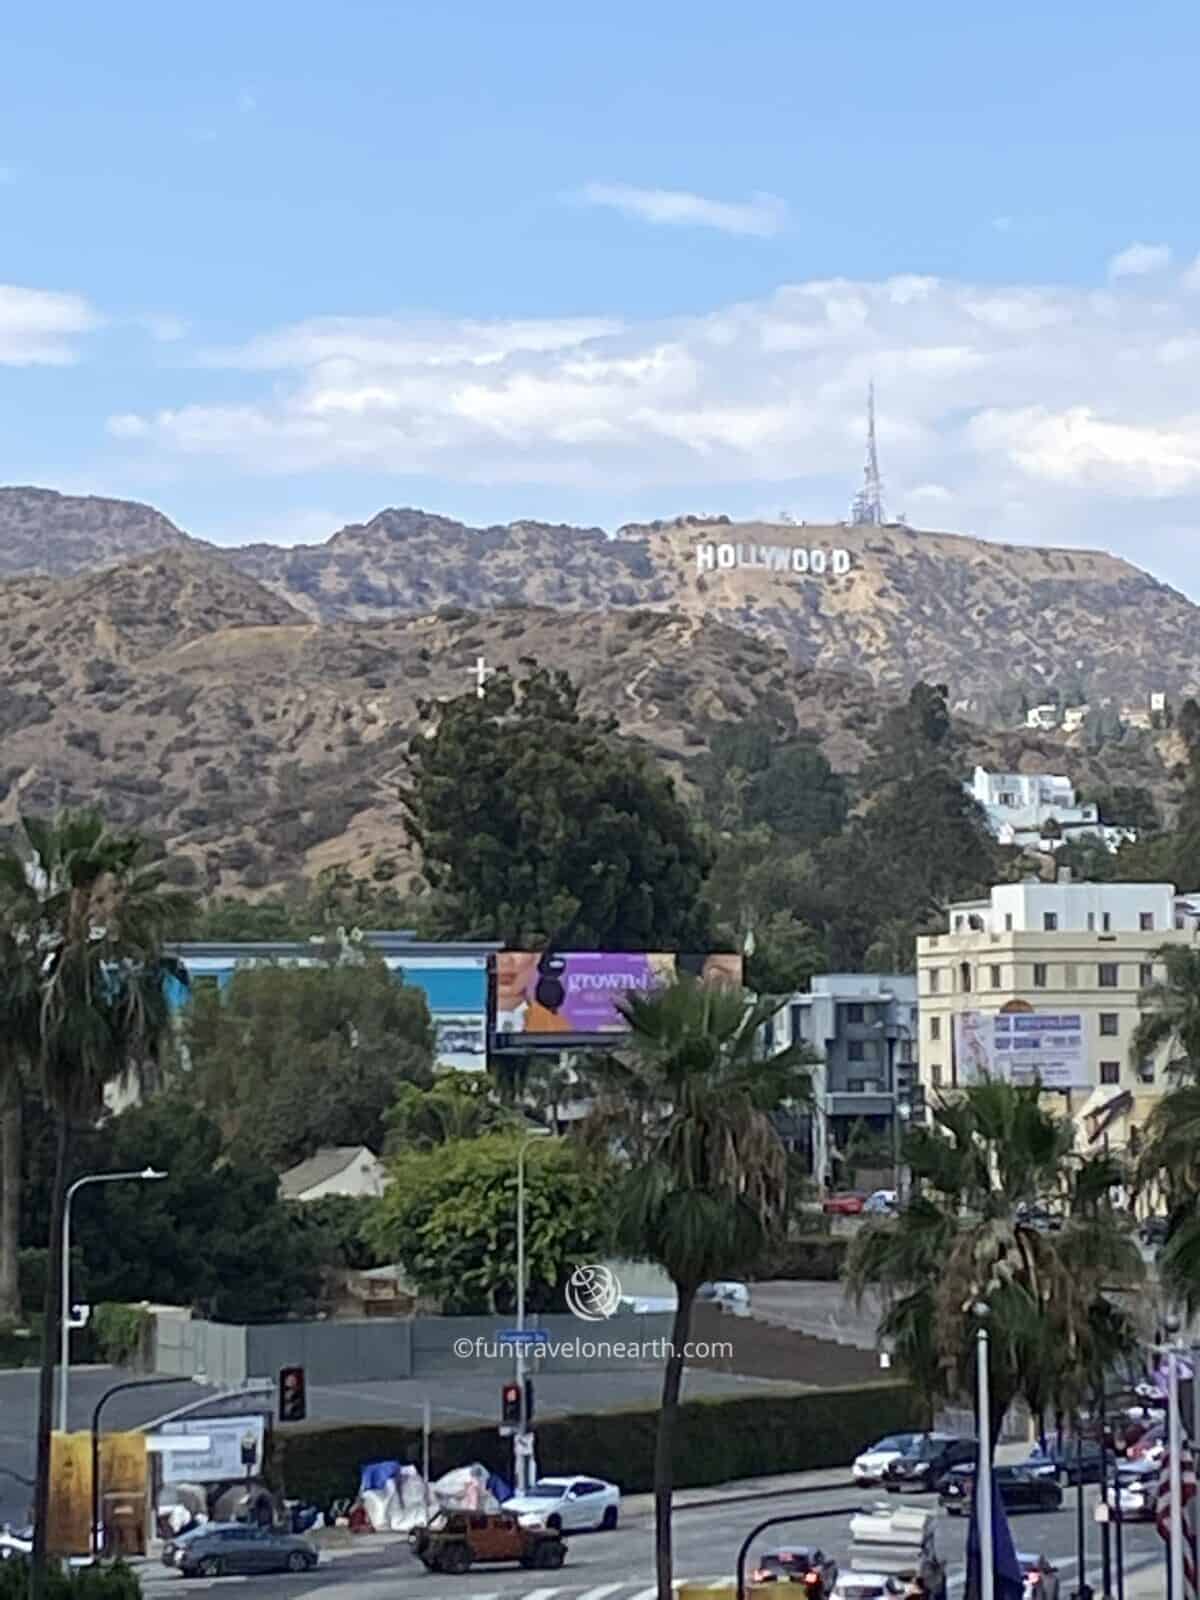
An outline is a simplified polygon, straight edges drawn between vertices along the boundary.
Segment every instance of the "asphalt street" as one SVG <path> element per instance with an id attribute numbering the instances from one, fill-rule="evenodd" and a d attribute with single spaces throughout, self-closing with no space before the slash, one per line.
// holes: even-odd
<path id="1" fill-rule="evenodd" d="M 497 1421 L 500 1382 L 493 1376 L 472 1376 L 438 1381 L 436 1387 L 415 1381 L 323 1387 L 308 1385 L 309 1414 L 312 1420 L 420 1424 L 425 1399 L 430 1401 L 434 1428 Z M 19 1478 L 32 1479 L 37 1408 L 37 1373 L 31 1369 L 0 1372 L 0 1522 L 23 1523 L 30 1496 Z M 612 1409 L 623 1405 L 658 1404 L 662 1374 L 649 1370 L 541 1375 L 537 1379 L 537 1409 L 541 1417 Z M 177 1407 L 215 1392 L 187 1380 L 117 1396 L 103 1409 L 105 1430 L 137 1427 Z M 80 1431 L 90 1428 L 94 1405 L 107 1389 L 133 1375 L 105 1367 L 72 1368 L 69 1426 Z M 691 1369 L 684 1376 L 684 1397 L 796 1391 L 797 1386 Z M 238 1402 L 226 1402 L 219 1408 L 228 1414 L 241 1408 Z"/>
<path id="2" fill-rule="evenodd" d="M 560 1573 L 533 1574 L 514 1568 L 474 1568 L 467 1578 L 453 1580 L 453 1600 L 648 1600 L 653 1592 L 652 1516 L 643 1506 L 612 1533 L 578 1535 L 569 1540 L 568 1561 Z M 850 1512 L 878 1497 L 873 1491 L 828 1490 L 808 1495 L 794 1494 L 679 1507 L 675 1516 L 676 1572 L 680 1579 L 713 1580 L 733 1577 L 737 1550 L 743 1538 L 759 1521 L 795 1510 L 831 1510 L 828 1517 L 767 1532 L 755 1549 L 810 1539 L 845 1560 Z M 390 1597 L 448 1594 L 450 1580 L 426 1573 L 401 1544 L 371 1548 L 370 1536 L 363 1536 L 363 1550 L 334 1555 L 313 1574 L 294 1577 L 186 1581 L 161 1569 L 148 1571 L 143 1584 L 152 1600 L 169 1600 L 173 1591 L 192 1593 L 249 1586 L 254 1600 L 385 1600 Z M 1018 1549 L 1050 1556 L 1063 1573 L 1063 1600 L 1075 1586 L 1077 1576 L 1075 1503 L 1071 1496 L 1058 1513 L 1013 1514 L 1010 1522 Z M 1124 1528 L 1125 1572 L 1131 1575 L 1163 1564 L 1163 1546 L 1152 1524 Z M 960 1589 L 967 1527 L 962 1519 L 941 1518 L 937 1543 L 952 1576 L 952 1594 Z M 1087 1575 L 1098 1591 L 1099 1552 L 1098 1530 L 1091 1518 L 1097 1491 L 1087 1490 Z M 929 1508 L 931 1499 L 907 1496 L 905 1503 Z"/>

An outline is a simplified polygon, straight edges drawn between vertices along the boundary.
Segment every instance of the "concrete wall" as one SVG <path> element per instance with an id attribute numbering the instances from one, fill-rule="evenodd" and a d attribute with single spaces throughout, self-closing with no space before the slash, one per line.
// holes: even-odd
<path id="1" fill-rule="evenodd" d="M 153 1312 L 155 1324 L 151 1355 L 152 1370 L 158 1374 L 191 1378 L 202 1374 L 211 1383 L 222 1386 L 240 1384 L 248 1377 L 261 1375 L 247 1364 L 247 1330 L 241 1326 L 210 1323 L 174 1309 L 157 1309 Z"/>

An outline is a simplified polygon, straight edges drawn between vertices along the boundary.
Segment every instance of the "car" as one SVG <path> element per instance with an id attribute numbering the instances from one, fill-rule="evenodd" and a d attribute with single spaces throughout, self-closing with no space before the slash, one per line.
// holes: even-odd
<path id="1" fill-rule="evenodd" d="M 434 1515 L 426 1526 L 412 1529 L 409 1535 L 410 1552 L 431 1572 L 463 1575 L 477 1562 L 493 1563 L 518 1562 L 522 1567 L 549 1570 L 562 1568 L 567 1550 L 559 1529 L 540 1526 L 525 1526 L 517 1516 L 506 1511 L 488 1514 L 462 1511 L 440 1511 Z"/>
<path id="2" fill-rule="evenodd" d="M 868 1197 L 860 1191 L 845 1191 L 829 1196 L 823 1203 L 823 1212 L 832 1215 L 862 1215 Z"/>
<path id="3" fill-rule="evenodd" d="M 848 1572 L 840 1575 L 829 1600 L 889 1600 L 893 1596 L 904 1596 L 906 1586 L 901 1580 L 891 1575 L 862 1572 Z"/>
<path id="4" fill-rule="evenodd" d="M 1064 1225 L 1062 1216 L 1052 1212 L 1043 1204 L 1024 1204 L 1017 1207 L 1016 1218 L 1018 1223 L 1042 1233 L 1060 1232 Z"/>
<path id="5" fill-rule="evenodd" d="M 879 1189 L 870 1194 L 863 1205 L 863 1213 L 869 1215 L 893 1215 L 897 1208 L 897 1192 L 893 1189 Z"/>
<path id="6" fill-rule="evenodd" d="M 1130 1461 L 1145 1460 L 1149 1461 L 1160 1460 L 1165 1452 L 1167 1430 L 1165 1424 L 1152 1424 L 1139 1434 L 1136 1440 L 1127 1444 L 1126 1459 Z"/>
<path id="7" fill-rule="evenodd" d="M 978 1455 L 978 1442 L 971 1437 L 936 1433 L 924 1434 L 913 1450 L 892 1460 L 883 1470 L 881 1480 L 888 1492 L 897 1493 L 905 1490 L 940 1493 L 948 1474 L 955 1466 L 974 1464 Z"/>
<path id="8" fill-rule="evenodd" d="M 1056 1476 L 1049 1476 L 1024 1464 L 994 1467 L 994 1479 L 1002 1504 L 1007 1511 L 1035 1510 L 1058 1510 L 1063 1504 L 1063 1491 Z M 942 1507 L 948 1515 L 966 1514 L 970 1509 L 975 1473 L 975 1465 L 961 1465 L 951 1469 L 940 1497 Z"/>
<path id="9" fill-rule="evenodd" d="M 176 1541 L 171 1564 L 186 1577 L 202 1576 L 212 1578 L 235 1574 L 251 1574 L 282 1571 L 297 1573 L 309 1571 L 318 1566 L 318 1550 L 310 1541 L 290 1533 L 243 1523 L 211 1523 Z"/>
<path id="10" fill-rule="evenodd" d="M 1140 1224 L 1137 1230 L 1138 1237 L 1143 1246 L 1147 1248 L 1157 1248 L 1167 1241 L 1169 1230 L 1169 1219 L 1161 1216 L 1154 1216 L 1146 1219 Z"/>
<path id="11" fill-rule="evenodd" d="M 1155 1517 L 1160 1469 L 1156 1464 L 1144 1461 L 1121 1463 L 1114 1480 L 1108 1487 L 1106 1497 L 1108 1505 L 1117 1511 L 1122 1521 L 1152 1521 Z"/>
<path id="12" fill-rule="evenodd" d="M 515 1513 L 525 1525 L 568 1531 L 615 1529 L 618 1523 L 620 1506 L 620 1489 L 615 1484 L 586 1476 L 540 1478 L 528 1489 L 504 1502 L 505 1513 Z"/>
<path id="13" fill-rule="evenodd" d="M 1046 1556 L 1017 1551 L 1017 1560 L 1024 1572 L 1024 1591 L 1023 1600 L 1060 1600 L 1060 1578 L 1058 1570 Z"/>
<path id="14" fill-rule="evenodd" d="M 750 1290 L 744 1282 L 724 1280 L 702 1284 L 697 1293 L 698 1300 L 716 1304 L 723 1309 L 738 1312 L 746 1312 L 750 1304 Z"/>
<path id="15" fill-rule="evenodd" d="M 819 1548 L 806 1545 L 783 1547 L 763 1554 L 751 1572 L 751 1582 L 756 1584 L 786 1582 L 804 1584 L 820 1580 L 827 1595 L 838 1580 L 838 1563 Z"/>
<path id="16" fill-rule="evenodd" d="M 886 1436 L 870 1446 L 855 1459 L 852 1466 L 852 1474 L 856 1484 L 869 1485 L 878 1483 L 886 1466 L 893 1460 L 916 1449 L 925 1435 L 918 1433 L 904 1433 Z"/>
<path id="17" fill-rule="evenodd" d="M 1035 1445 L 1025 1464 L 1034 1472 L 1054 1476 L 1061 1482 L 1069 1485 L 1098 1483 L 1101 1478 L 1104 1455 L 1098 1440 L 1085 1438 L 1079 1443 L 1069 1439 L 1056 1446 L 1047 1446 L 1045 1451 Z"/>

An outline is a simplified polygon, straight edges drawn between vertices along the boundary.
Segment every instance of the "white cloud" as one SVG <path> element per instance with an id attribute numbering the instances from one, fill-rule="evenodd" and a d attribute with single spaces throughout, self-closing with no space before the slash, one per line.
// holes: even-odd
<path id="1" fill-rule="evenodd" d="M 101 318 L 85 299 L 79 295 L 0 284 L 0 365 L 69 365 L 77 359 L 77 337 L 100 326 Z"/>
<path id="2" fill-rule="evenodd" d="M 258 103 L 256 97 L 247 90 L 243 89 L 239 93 L 237 100 L 238 110 L 243 114 L 249 114 L 255 111 Z"/>
<path id="3" fill-rule="evenodd" d="M 579 197 L 587 204 L 615 209 L 628 216 L 654 224 L 710 228 L 736 235 L 771 237 L 782 231 L 787 219 L 787 206 L 783 200 L 769 193 L 755 192 L 748 201 L 734 202 L 716 200 L 692 192 L 639 187 L 626 184 L 594 182 L 583 187 Z"/>
<path id="4" fill-rule="evenodd" d="M 1110 277 L 1114 279 L 1143 276 L 1163 271 L 1171 264 L 1172 252 L 1167 245 L 1136 242 L 1116 254 L 1110 259 L 1108 267 Z"/>
<path id="5" fill-rule="evenodd" d="M 1107 289 L 969 283 L 911 275 L 883 280 L 817 280 L 786 285 L 765 297 L 718 306 L 703 314 L 637 323 L 605 317 L 457 321 L 431 318 L 319 319 L 280 327 L 186 369 L 180 402 L 164 410 L 112 417 L 109 431 L 142 461 L 215 460 L 253 474 L 372 473 L 407 478 L 521 487 L 541 513 L 551 513 L 558 488 L 583 489 L 603 503 L 645 500 L 728 486 L 732 507 L 786 503 L 808 519 L 840 514 L 860 481 L 867 382 L 876 379 L 884 486 L 889 508 L 1012 541 L 1114 545 L 1147 561 L 1162 520 L 1200 529 L 1200 332 L 1193 299 L 1176 281 L 1117 280 Z M 1183 569 L 1200 542 L 1174 537 L 1163 559 Z"/>

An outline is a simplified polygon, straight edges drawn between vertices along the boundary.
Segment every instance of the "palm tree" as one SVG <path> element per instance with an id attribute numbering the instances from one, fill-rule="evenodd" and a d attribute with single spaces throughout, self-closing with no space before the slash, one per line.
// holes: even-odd
<path id="1" fill-rule="evenodd" d="M 1132 1326 L 1102 1291 L 1135 1285 L 1142 1276 L 1141 1258 L 1111 1200 L 1121 1172 L 1108 1158 L 1081 1162 L 1072 1157 L 1073 1127 L 1043 1104 L 1040 1087 L 984 1079 L 935 1104 L 932 1127 L 913 1129 L 905 1145 L 915 1193 L 898 1217 L 867 1226 L 854 1242 L 847 1263 L 847 1290 L 860 1302 L 872 1288 L 884 1302 L 879 1334 L 893 1345 L 898 1364 L 933 1403 L 973 1394 L 974 1304 L 989 1305 L 993 1442 L 998 1438 L 1006 1412 L 1020 1394 L 1038 1416 L 1051 1404 L 1065 1411 L 1080 1403 L 1095 1376 L 1135 1342 Z M 1046 1207 L 1062 1217 L 1061 1231 L 1049 1232 L 1036 1213 Z"/>
<path id="2" fill-rule="evenodd" d="M 0 1324 L 21 1322 L 22 1310 L 18 1268 L 21 1212 L 23 1098 L 31 1064 L 36 1055 L 38 1020 L 38 981 L 30 951 L 11 930 L 0 905 Z"/>
<path id="3" fill-rule="evenodd" d="M 166 889 L 164 868 L 143 866 L 144 845 L 139 836 L 110 833 L 98 811 L 63 812 L 53 823 L 23 818 L 24 850 L 13 846 L 0 855 L 0 885 L 8 937 L 30 954 L 36 979 L 38 1019 L 34 1067 L 56 1133 L 39 1394 L 33 1548 L 30 1579 L 30 1600 L 41 1600 L 45 1592 L 52 1406 L 59 1316 L 63 1212 L 73 1129 L 99 1115 L 105 1084 L 153 1060 L 170 1021 L 163 984 L 168 970 L 187 981 L 181 969 L 162 955 L 164 931 L 181 918 L 188 898 Z"/>
<path id="4" fill-rule="evenodd" d="M 769 1115 L 780 1106 L 808 1097 L 808 1076 L 801 1070 L 802 1050 L 793 1048 L 763 1060 L 759 1039 L 762 1026 L 778 1011 L 779 1001 L 765 998 L 749 1006 L 740 992 L 683 979 L 648 994 L 632 994 L 621 1004 L 631 1032 L 628 1051 L 606 1063 L 604 1089 L 598 1094 L 592 1132 L 624 1158 L 624 1172 L 613 1199 L 618 1243 L 633 1256 L 656 1262 L 671 1276 L 677 1295 L 670 1354 L 665 1365 L 654 1466 L 656 1565 L 659 1600 L 671 1598 L 673 1453 L 681 1385 L 694 1301 L 703 1282 L 749 1268 L 782 1218 L 786 1202 L 786 1155 Z"/>
<path id="5" fill-rule="evenodd" d="M 1165 968 L 1165 976 L 1145 987 L 1139 998 L 1144 1013 L 1131 1040 L 1131 1058 L 1136 1063 L 1155 1055 L 1166 1046 L 1171 1052 L 1167 1069 L 1177 1077 L 1188 1076 L 1200 1079 L 1200 950 L 1182 946 L 1166 945 L 1154 952 L 1154 959 Z"/>

